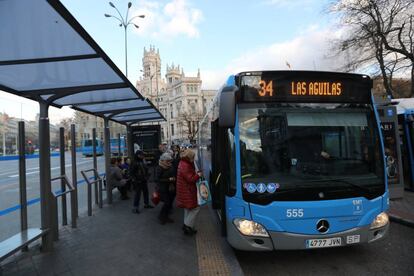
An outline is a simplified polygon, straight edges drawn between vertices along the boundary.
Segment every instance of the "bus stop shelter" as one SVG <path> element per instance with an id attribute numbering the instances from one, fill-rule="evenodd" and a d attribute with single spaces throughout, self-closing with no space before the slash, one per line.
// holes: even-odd
<path id="1" fill-rule="evenodd" d="M 2 0 L 0 4 L 0 79 L 0 90 L 38 102 L 40 110 L 39 123 L 39 156 L 41 207 L 41 223 L 42 229 L 50 229 L 51 205 L 50 143 L 48 110 L 50 106 L 59 107 L 68 106 L 76 110 L 104 118 L 105 129 L 104 133 L 106 173 L 109 169 L 110 145 L 109 120 L 125 125 L 128 131 L 128 141 L 131 141 L 130 126 L 135 123 L 166 120 L 148 99 L 144 98 L 85 30 L 61 3 L 56 0 Z M 47 234 L 42 238 L 42 247 L 47 250 L 53 247 L 53 241 L 51 235 Z"/>

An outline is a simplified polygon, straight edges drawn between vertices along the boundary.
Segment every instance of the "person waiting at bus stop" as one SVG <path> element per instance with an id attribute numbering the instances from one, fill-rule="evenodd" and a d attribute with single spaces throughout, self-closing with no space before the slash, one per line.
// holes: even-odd
<path id="1" fill-rule="evenodd" d="M 170 218 L 168 216 L 170 211 L 175 197 L 176 189 L 176 179 L 172 161 L 174 160 L 170 153 L 163 153 L 160 157 L 159 163 L 156 169 L 156 176 L 155 174 L 156 181 L 162 202 L 164 203 L 159 214 L 158 218 L 161 224 L 170 223 L 175 222 Z"/>
<path id="2" fill-rule="evenodd" d="M 194 228 L 196 217 L 200 210 L 197 200 L 197 190 L 196 183 L 202 175 L 201 171 L 196 173 L 194 163 L 195 153 L 190 149 L 185 149 L 181 154 L 181 159 L 178 166 L 177 177 L 177 207 L 184 208 L 184 219 L 183 230 L 184 234 L 188 235 L 192 235 L 197 232 Z"/>
<path id="3" fill-rule="evenodd" d="M 123 178 L 122 172 L 119 166 L 117 158 L 113 157 L 115 158 L 111 158 L 110 165 L 111 163 L 110 169 L 110 173 L 108 179 L 110 186 L 108 186 L 112 188 L 116 186 L 121 194 L 121 199 L 124 200 L 129 199 L 127 195 L 127 189 L 126 184 L 127 180 Z"/>
<path id="4" fill-rule="evenodd" d="M 127 182 L 126 186 L 128 191 L 131 190 L 131 185 L 132 187 L 131 180 L 129 173 L 130 162 L 130 158 L 129 157 L 125 157 L 123 161 L 124 161 L 122 164 L 122 160 L 121 158 L 120 167 L 122 171 L 123 177 L 123 178 L 127 180 Z"/>
<path id="5" fill-rule="evenodd" d="M 139 209 L 141 193 L 143 194 L 144 202 L 144 208 L 154 208 L 149 203 L 149 198 L 148 185 L 147 183 L 149 176 L 148 170 L 144 162 L 144 151 L 138 150 L 135 154 L 133 163 L 131 164 L 130 171 L 130 175 L 135 191 L 132 213 L 139 213 Z"/>

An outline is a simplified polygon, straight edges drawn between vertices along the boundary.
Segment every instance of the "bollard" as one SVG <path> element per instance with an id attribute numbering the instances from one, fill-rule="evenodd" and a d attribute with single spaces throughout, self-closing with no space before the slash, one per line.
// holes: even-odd
<path id="1" fill-rule="evenodd" d="M 110 169 L 110 160 L 111 156 L 110 141 L 110 136 L 109 121 L 106 117 L 104 120 L 105 129 L 104 127 L 104 144 L 105 164 L 106 184 L 107 200 L 108 204 L 112 204 L 112 191 L 111 182 L 110 184 L 108 180 Z"/>
<path id="2" fill-rule="evenodd" d="M 102 180 L 103 182 L 102 178 L 101 178 L 98 183 L 99 197 L 99 208 L 102 208 L 103 206 L 103 201 L 102 186 Z"/>
<path id="3" fill-rule="evenodd" d="M 118 157 L 121 157 L 121 137 L 119 133 L 118 134 Z"/>
<path id="4" fill-rule="evenodd" d="M 57 197 L 54 196 L 52 192 L 51 196 L 52 200 L 52 226 L 51 224 L 52 230 L 53 240 L 56 241 L 59 239 L 59 234 L 58 215 L 58 201 Z"/>
<path id="5" fill-rule="evenodd" d="M 62 176 L 66 174 L 65 169 L 65 146 L 64 133 L 64 129 L 62 126 L 60 129 L 60 134 L 59 138 L 60 142 L 60 175 Z M 62 197 L 62 224 L 63 226 L 67 225 L 67 211 L 66 194 L 63 194 Z M 66 185 L 63 179 L 61 179 L 61 189 L 62 193 L 66 192 Z"/>
<path id="6" fill-rule="evenodd" d="M 40 107 L 39 126 L 39 167 L 41 212 L 41 230 L 47 230 L 51 228 L 52 212 L 53 205 L 52 201 L 53 199 L 51 194 L 50 149 L 50 128 L 48 115 L 49 105 L 43 101 L 39 102 Z M 41 248 L 43 252 L 53 251 L 53 233 L 47 233 L 42 236 L 42 243 Z"/>
<path id="7" fill-rule="evenodd" d="M 76 221 L 78 216 L 78 212 L 77 189 L 77 176 L 76 155 L 76 139 L 75 126 L 73 123 L 71 126 L 71 146 L 72 168 L 72 181 L 74 189 L 75 190 L 71 192 L 71 210 L 72 224 L 72 228 L 76 228 L 78 226 L 77 225 Z"/>
<path id="8" fill-rule="evenodd" d="M 21 205 L 20 216 L 21 231 L 25 231 L 28 227 L 27 218 L 27 202 L 26 179 L 26 169 L 25 146 L 25 130 L 24 121 L 19 121 L 18 124 L 18 140 L 19 162 L 19 183 L 20 205 Z M 26 247 L 21 251 L 26 251 L 29 249 Z"/>
<path id="9" fill-rule="evenodd" d="M 96 141 L 96 130 L 94 127 L 92 131 L 93 145 L 93 167 L 97 173 L 97 155 L 96 146 L 97 148 Z M 94 187 L 95 195 L 95 204 L 98 204 L 98 187 L 97 183 L 95 183 L 95 189 Z M 96 181 L 97 179 L 96 175 L 95 174 L 94 180 Z"/>
<path id="10" fill-rule="evenodd" d="M 92 216 L 92 186 L 91 184 L 87 182 L 86 185 L 87 183 L 87 202 L 88 216 Z"/>
<path id="11" fill-rule="evenodd" d="M 132 160 L 134 153 L 134 147 L 132 139 L 132 130 L 130 125 L 128 125 L 127 128 L 127 151 L 128 157 Z"/>

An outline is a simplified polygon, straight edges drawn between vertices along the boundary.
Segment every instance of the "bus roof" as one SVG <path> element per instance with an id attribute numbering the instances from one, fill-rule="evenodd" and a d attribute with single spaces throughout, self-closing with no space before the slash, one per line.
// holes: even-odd
<path id="1" fill-rule="evenodd" d="M 263 70 L 261 71 L 243 71 L 236 74 L 235 77 L 245 76 L 246 75 L 255 75 L 265 73 L 270 73 L 291 74 L 314 74 L 329 75 L 333 76 L 334 75 L 339 75 L 343 77 L 355 78 L 359 78 L 370 79 L 369 75 L 352 73 L 342 72 L 323 71 L 303 70 Z"/>
<path id="2" fill-rule="evenodd" d="M 407 111 L 411 111 L 414 110 L 414 98 L 401 98 L 397 99 L 392 99 L 391 102 L 396 106 L 397 110 L 397 114 L 403 114 L 407 112 Z"/>

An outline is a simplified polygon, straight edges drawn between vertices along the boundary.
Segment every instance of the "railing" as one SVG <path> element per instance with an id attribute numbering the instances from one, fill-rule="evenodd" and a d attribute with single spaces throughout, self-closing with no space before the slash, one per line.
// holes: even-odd
<path id="1" fill-rule="evenodd" d="M 55 192 L 52 191 L 53 200 L 52 201 L 52 210 L 53 214 L 51 220 L 51 225 L 53 237 L 55 241 L 59 239 L 58 212 L 58 198 L 63 196 L 71 192 L 71 218 L 72 228 L 76 228 L 76 221 L 77 217 L 75 207 L 76 209 L 76 199 L 74 196 L 75 188 L 65 175 L 62 175 L 51 179 L 51 182 L 58 180 L 61 180 L 68 189 L 63 189 L 59 191 Z M 66 209 L 66 205 L 62 204 L 62 208 Z M 65 225 L 65 221 L 61 224 Z M 66 213 L 66 210 L 63 211 Z"/>
<path id="2" fill-rule="evenodd" d="M 20 204 L 5 211 L 9 212 L 20 209 L 20 216 L 21 234 L 24 235 L 29 231 L 27 220 L 27 206 L 40 201 L 41 207 L 41 226 L 39 230 L 42 235 L 34 235 L 35 239 L 42 237 L 42 250 L 46 252 L 53 249 L 53 240 L 59 240 L 59 228 L 58 199 L 61 198 L 61 212 L 62 225 L 67 225 L 67 213 L 66 194 L 70 193 L 71 197 L 71 225 L 73 229 L 77 227 L 78 210 L 77 187 L 78 183 L 77 178 L 76 145 L 76 134 L 75 125 L 71 124 L 71 155 L 72 181 L 68 180 L 65 169 L 65 144 L 64 129 L 60 127 L 60 133 L 59 137 L 60 143 L 60 176 L 50 179 L 50 163 L 46 158 L 50 158 L 50 154 L 44 144 L 43 147 L 40 169 L 40 182 L 41 186 L 39 198 L 27 201 L 26 184 L 26 159 L 25 150 L 26 144 L 24 122 L 19 122 L 19 180 Z M 92 216 L 92 185 L 95 185 L 95 204 L 98 204 L 99 208 L 103 208 L 103 186 L 106 181 L 98 172 L 97 168 L 96 145 L 96 129 L 93 129 L 93 169 L 80 171 L 87 185 L 88 216 Z M 110 144 L 110 139 L 108 121 L 106 121 L 105 130 L 105 138 L 106 142 L 105 153 L 105 174 L 109 172 Z M 12 251 L 26 249 L 27 243 L 21 245 L 17 245 L 5 253 L 9 254 Z M 60 180 L 61 184 L 60 190 L 52 191 L 52 182 Z M 112 203 L 112 192 L 110 188 L 106 188 L 108 205 Z M 48 133 L 47 122 L 42 122 L 42 129 L 43 133 Z M 93 172 L 93 176 L 87 177 L 89 172 Z"/>
<path id="3" fill-rule="evenodd" d="M 102 183 L 102 179 L 99 175 L 98 171 L 95 169 L 91 169 L 87 170 L 81 171 L 81 173 L 84 179 L 87 184 L 87 195 L 88 205 L 87 203 L 88 209 L 88 216 L 92 216 L 92 185 L 95 185 L 95 199 L 95 203 L 98 203 L 99 208 L 102 208 L 103 204 Z M 90 172 L 94 172 L 94 181 L 90 181 L 90 178 L 86 174 Z M 96 196 L 98 193 L 98 197 L 96 197 Z M 97 193 L 96 192 L 97 190 L 99 192 Z"/>

